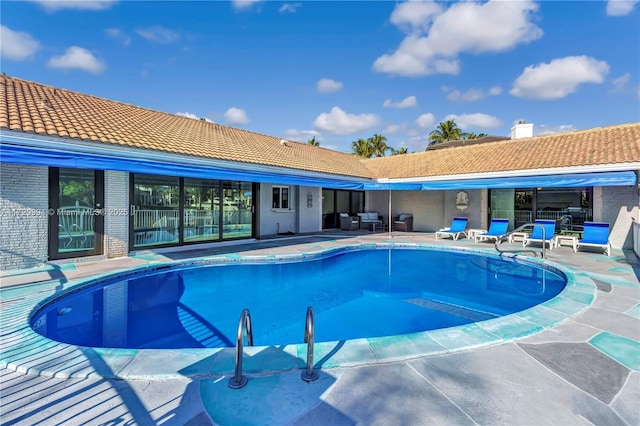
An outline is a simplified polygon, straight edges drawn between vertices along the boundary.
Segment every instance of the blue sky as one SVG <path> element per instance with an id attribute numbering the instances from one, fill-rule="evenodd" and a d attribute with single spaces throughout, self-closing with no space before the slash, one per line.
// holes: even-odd
<path id="1" fill-rule="evenodd" d="M 466 131 L 506 136 L 518 119 L 533 123 L 535 135 L 640 121 L 640 6 L 638 1 L 490 1 L 486 2 L 296 1 L 192 1 L 25 1 L 2 1 L 1 34 L 1 72 L 20 78 L 174 114 L 181 114 L 304 143 L 314 135 L 323 147 L 351 153 L 351 142 L 377 133 L 386 136 L 392 148 L 408 147 L 409 152 L 425 150 L 429 135 L 439 122 L 453 118 Z"/>

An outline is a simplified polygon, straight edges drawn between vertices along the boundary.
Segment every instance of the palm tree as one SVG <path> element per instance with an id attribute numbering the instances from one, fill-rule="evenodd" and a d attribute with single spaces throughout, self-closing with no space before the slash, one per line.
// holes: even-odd
<path id="1" fill-rule="evenodd" d="M 352 148 L 355 155 L 368 158 L 373 154 L 369 141 L 361 138 L 356 141 L 352 141 Z"/>
<path id="2" fill-rule="evenodd" d="M 308 145 L 313 146 L 320 146 L 320 142 L 316 140 L 316 137 L 314 136 L 308 140 L 307 143 Z"/>
<path id="3" fill-rule="evenodd" d="M 474 132 L 470 132 L 468 133 L 464 133 L 462 139 L 477 139 L 488 136 L 488 134 L 484 133 L 475 134 Z"/>
<path id="4" fill-rule="evenodd" d="M 381 157 L 385 156 L 385 152 L 390 149 L 386 144 L 387 140 L 385 136 L 377 134 L 372 135 L 374 136 L 367 140 L 371 146 L 372 154 L 377 157 Z"/>
<path id="5" fill-rule="evenodd" d="M 429 145 L 433 145 L 452 140 L 460 140 L 463 134 L 458 126 L 453 119 L 444 122 L 440 122 L 434 131 L 429 134 Z"/>
<path id="6" fill-rule="evenodd" d="M 408 154 L 408 150 L 406 147 L 402 147 L 398 150 L 393 149 L 395 148 L 389 148 L 391 151 L 391 155 L 401 155 Z"/>

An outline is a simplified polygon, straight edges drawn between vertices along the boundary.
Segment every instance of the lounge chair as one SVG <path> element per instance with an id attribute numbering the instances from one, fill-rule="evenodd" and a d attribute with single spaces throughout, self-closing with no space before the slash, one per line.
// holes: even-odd
<path id="1" fill-rule="evenodd" d="M 394 217 L 393 228 L 394 231 L 412 232 L 413 228 L 413 216 L 410 214 L 401 214 L 397 217 Z"/>
<path id="2" fill-rule="evenodd" d="M 340 213 L 340 229 L 350 231 L 355 230 L 359 230 L 360 226 L 360 222 L 358 216 L 351 216 L 347 213 Z"/>
<path id="3" fill-rule="evenodd" d="M 492 219 L 488 231 L 484 233 L 475 235 L 474 239 L 476 244 L 479 241 L 496 241 L 501 236 L 507 233 L 507 231 L 509 224 L 509 219 L 497 218 Z"/>
<path id="4" fill-rule="evenodd" d="M 609 223 L 591 222 L 584 222 L 583 232 L 583 238 L 578 241 L 575 248 L 580 248 L 581 246 L 590 247 L 598 247 L 603 248 L 605 253 L 610 257 L 611 249 L 611 245 L 609 239 Z"/>
<path id="5" fill-rule="evenodd" d="M 468 218 L 464 217 L 454 217 L 451 224 L 449 228 L 444 228 L 436 232 L 435 235 L 436 241 L 440 237 L 452 237 L 455 242 L 461 235 L 467 236 L 466 230 Z"/>
<path id="6" fill-rule="evenodd" d="M 549 245 L 549 250 L 553 250 L 556 222 L 555 220 L 551 220 L 535 219 L 534 224 L 543 225 L 541 226 L 534 226 L 531 236 L 527 237 L 523 239 L 523 247 L 526 247 L 529 243 L 533 242 L 537 242 Z"/>

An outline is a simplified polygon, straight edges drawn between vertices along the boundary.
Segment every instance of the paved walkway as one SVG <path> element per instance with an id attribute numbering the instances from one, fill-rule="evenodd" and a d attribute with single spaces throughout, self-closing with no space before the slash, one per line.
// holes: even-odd
<path id="1" fill-rule="evenodd" d="M 227 387 L 228 376 L 124 380 L 107 379 L 90 374 L 83 378 L 52 378 L 32 374 L 47 368 L 38 363 L 38 350 L 28 355 L 34 368 L 0 369 L 0 423 L 25 425 L 130 424 L 206 425 L 211 424 L 298 424 L 302 425 L 403 424 L 576 424 L 639 425 L 640 420 L 640 260 L 631 252 L 615 250 L 611 257 L 589 252 L 573 253 L 570 248 L 562 247 L 548 253 L 549 259 L 588 274 L 597 288 L 595 299 L 589 308 L 554 327 L 524 338 L 463 351 L 392 362 L 319 369 L 320 379 L 310 384 L 302 381 L 299 369 L 268 375 L 249 374 L 249 383 L 242 389 L 232 390 Z M 321 247 L 328 238 L 324 236 L 165 254 L 144 254 L 134 257 L 82 264 L 72 267 L 42 269 L 25 274 L 2 277 L 0 293 L 3 316 L 10 315 L 12 304 L 19 304 L 26 291 L 39 288 L 37 283 L 67 283 L 81 277 L 164 260 L 224 253 L 259 254 L 300 253 L 313 243 Z M 335 240 L 342 244 L 389 240 L 388 234 L 361 233 L 351 238 Z M 395 234 L 393 242 L 434 242 L 433 235 L 416 234 Z M 16 336 L 1 329 L 0 339 L 3 349 L 0 366 L 6 367 L 9 356 L 4 349 Z M 455 244 L 492 249 L 490 244 L 476 244 L 462 240 Z M 60 360 L 68 368 L 73 369 L 73 360 Z M 162 365 L 162 356 L 155 363 Z"/>

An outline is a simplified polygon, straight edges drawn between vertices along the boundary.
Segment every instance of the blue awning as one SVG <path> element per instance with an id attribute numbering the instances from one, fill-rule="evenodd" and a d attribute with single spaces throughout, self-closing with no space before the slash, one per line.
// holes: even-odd
<path id="1" fill-rule="evenodd" d="M 261 170 L 240 170 L 218 166 L 197 165 L 177 162 L 168 157 L 166 161 L 137 158 L 127 158 L 111 155 L 80 152 L 68 152 L 57 149 L 32 147 L 1 143 L 0 148 L 0 162 L 57 167 L 82 168 L 101 170 L 109 170 L 177 176 L 272 183 L 312 186 L 350 190 L 441 190 L 503 188 L 613 186 L 629 186 L 637 184 L 637 174 L 633 171 L 626 171 L 583 173 L 514 177 L 466 179 L 439 181 L 387 182 L 377 182 L 363 178 L 357 180 L 351 177 L 337 178 L 292 175 L 287 173 L 269 172 Z"/>
<path id="2" fill-rule="evenodd" d="M 363 184 L 363 189 L 368 190 L 422 190 L 422 183 L 385 183 L 367 182 Z"/>
<path id="3" fill-rule="evenodd" d="M 236 170 L 219 167 L 211 167 L 200 165 L 192 165 L 168 161 L 158 161 L 117 157 L 113 156 L 61 151 L 53 149 L 45 149 L 7 144 L 1 144 L 0 149 L 0 162 L 55 167 L 82 168 L 100 170 L 109 170 L 162 175 L 244 181 L 313 186 L 341 189 L 363 190 L 363 182 L 336 178 L 336 179 L 264 172 L 248 170 Z"/>
<path id="4" fill-rule="evenodd" d="M 583 173 L 570 174 L 516 177 L 492 178 L 430 182 L 422 182 L 422 190 L 467 189 L 498 188 L 522 188 L 543 187 L 547 188 L 566 187 L 609 186 L 627 186 L 636 185 L 637 181 L 637 174 L 633 171 L 619 171 L 615 172 Z"/>

